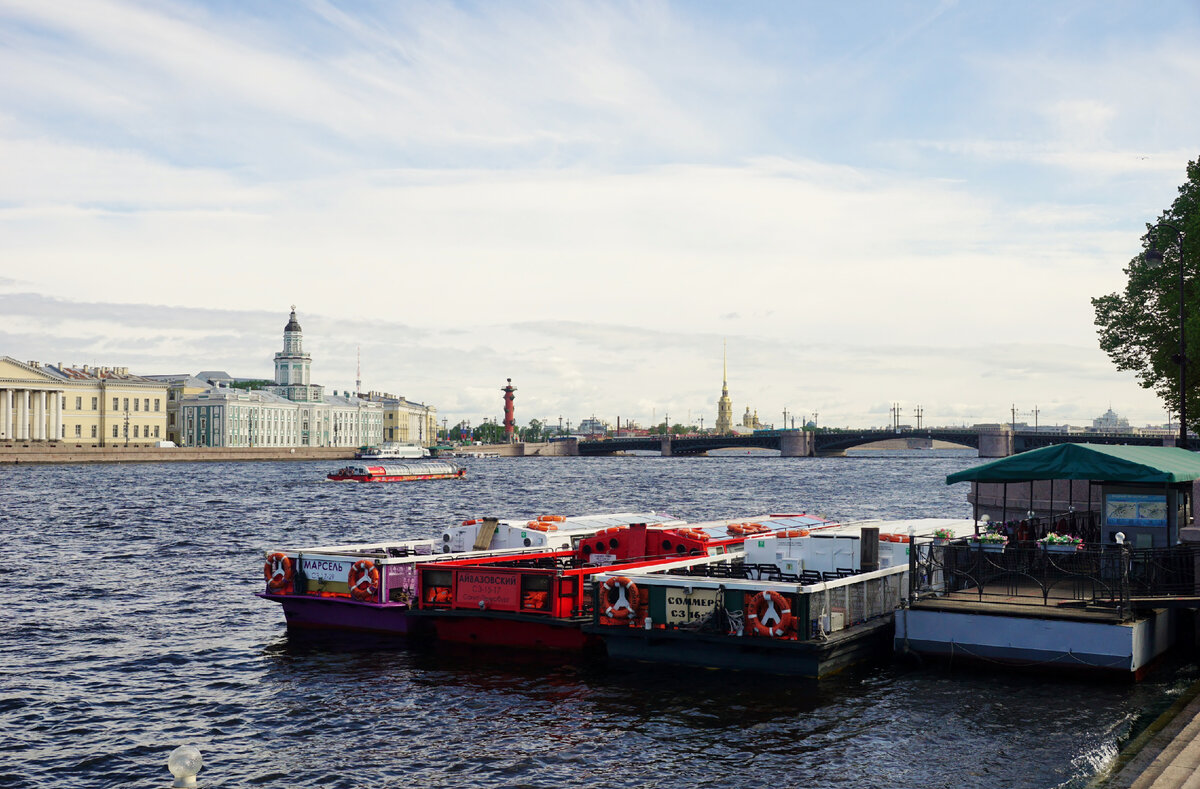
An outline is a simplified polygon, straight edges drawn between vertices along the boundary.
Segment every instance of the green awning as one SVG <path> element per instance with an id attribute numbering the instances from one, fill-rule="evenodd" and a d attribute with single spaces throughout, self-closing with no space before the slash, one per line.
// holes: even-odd
<path id="1" fill-rule="evenodd" d="M 1053 479 L 1140 483 L 1182 483 L 1200 478 L 1200 455 L 1177 447 L 1168 447 L 1080 444 L 1067 443 L 1042 448 L 1007 457 L 947 476 L 946 483 L 952 484 L 963 481 L 1006 482 Z"/>

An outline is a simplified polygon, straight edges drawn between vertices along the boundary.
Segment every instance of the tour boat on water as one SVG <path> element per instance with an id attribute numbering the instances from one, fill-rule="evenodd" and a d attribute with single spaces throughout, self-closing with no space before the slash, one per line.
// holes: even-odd
<path id="1" fill-rule="evenodd" d="M 450 461 L 427 459 L 404 462 L 392 462 L 379 465 L 358 464 L 347 466 L 327 475 L 328 479 L 333 481 L 384 482 L 460 478 L 465 475 L 465 467 Z"/>
<path id="2" fill-rule="evenodd" d="M 384 442 L 379 447 L 367 446 L 363 447 L 355 453 L 356 459 L 367 460 L 392 460 L 429 458 L 431 453 L 428 448 L 419 445 L 396 442 Z"/>
<path id="3" fill-rule="evenodd" d="M 645 522 L 678 525 L 685 523 L 672 516 L 653 512 L 600 514 L 569 517 L 549 515 L 531 519 L 471 518 L 444 530 L 438 538 L 359 544 L 324 546 L 268 552 L 264 566 L 265 589 L 259 596 L 282 606 L 289 630 L 348 630 L 400 635 L 410 633 L 410 614 L 420 596 L 416 565 L 458 558 L 520 554 L 569 549 L 601 530 Z"/>

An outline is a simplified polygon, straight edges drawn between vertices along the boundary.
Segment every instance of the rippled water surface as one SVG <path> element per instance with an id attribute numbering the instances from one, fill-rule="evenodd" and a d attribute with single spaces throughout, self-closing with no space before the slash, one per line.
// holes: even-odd
<path id="1" fill-rule="evenodd" d="M 178 744 L 195 743 L 204 753 L 203 783 L 209 787 L 650 786 L 1076 787 L 1111 761 L 1122 741 L 1196 678 L 1193 665 L 1172 665 L 1140 685 L 1110 684 L 950 667 L 870 666 L 818 683 L 709 671 L 592 665 L 529 664 L 502 654 L 464 654 L 368 642 L 350 635 L 328 644 L 288 639 L 280 608 L 257 598 L 264 549 L 435 535 L 444 525 L 477 515 L 525 517 L 650 508 L 694 520 L 800 509 L 839 518 L 969 516 L 965 486 L 945 486 L 945 474 L 979 463 L 972 453 L 910 452 L 835 459 L 713 458 L 536 458 L 469 461 L 467 480 L 369 486 L 322 482 L 333 463 L 155 464 L 0 467 L 0 574 L 6 602 L 0 622 L 0 786 L 167 787 L 166 755 Z"/>

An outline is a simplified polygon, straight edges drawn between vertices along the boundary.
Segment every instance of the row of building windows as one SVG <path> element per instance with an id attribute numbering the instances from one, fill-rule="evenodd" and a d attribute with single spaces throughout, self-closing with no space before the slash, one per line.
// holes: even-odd
<path id="1" fill-rule="evenodd" d="M 147 412 L 151 412 L 151 403 L 153 400 L 153 412 L 161 412 L 161 398 L 132 398 L 132 411 L 137 412 L 143 410 Z M 123 410 L 127 411 L 131 410 L 131 398 L 112 397 L 112 411 L 121 411 L 123 401 Z M 75 396 L 74 401 L 74 410 L 83 411 L 83 396 Z M 99 397 L 91 397 L 90 409 L 95 412 L 99 406 Z M 64 411 L 68 410 L 68 397 L 62 396 L 62 407 Z"/>

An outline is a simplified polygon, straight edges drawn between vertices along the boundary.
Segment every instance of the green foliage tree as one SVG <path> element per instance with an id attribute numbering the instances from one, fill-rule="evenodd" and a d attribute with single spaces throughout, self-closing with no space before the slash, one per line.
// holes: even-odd
<path id="1" fill-rule="evenodd" d="M 1179 413 L 1179 362 L 1186 363 L 1188 427 L 1193 430 L 1200 426 L 1200 366 L 1196 365 L 1200 357 L 1200 294 L 1196 278 L 1200 267 L 1200 158 L 1187 165 L 1187 180 L 1179 189 L 1179 195 L 1142 237 L 1143 251 L 1131 260 L 1124 270 L 1127 280 L 1124 290 L 1092 299 L 1100 346 L 1120 370 L 1135 372 L 1140 386 L 1153 390 L 1173 413 Z M 1183 294 L 1184 333 L 1188 359 L 1178 359 L 1180 291 L 1179 277 L 1181 253 L 1184 277 Z M 1152 245 L 1162 253 L 1162 264 L 1147 260 L 1146 252 Z M 1182 232 L 1182 247 L 1176 229 Z"/>
<path id="2" fill-rule="evenodd" d="M 541 421 L 537 419 L 531 419 L 528 425 L 521 430 L 522 439 L 526 441 L 536 442 L 545 440 L 545 432 L 544 427 Z"/>
<path id="3" fill-rule="evenodd" d="M 274 386 L 275 382 L 271 380 L 259 379 L 260 380 L 238 381 L 233 381 L 229 383 L 229 388 L 234 388 L 238 389 L 251 390 L 261 389 L 270 386 Z"/>
<path id="4" fill-rule="evenodd" d="M 482 443 L 491 444 L 505 443 L 505 431 L 503 425 L 495 422 L 487 422 L 475 428 L 472 435 L 474 440 Z"/>

